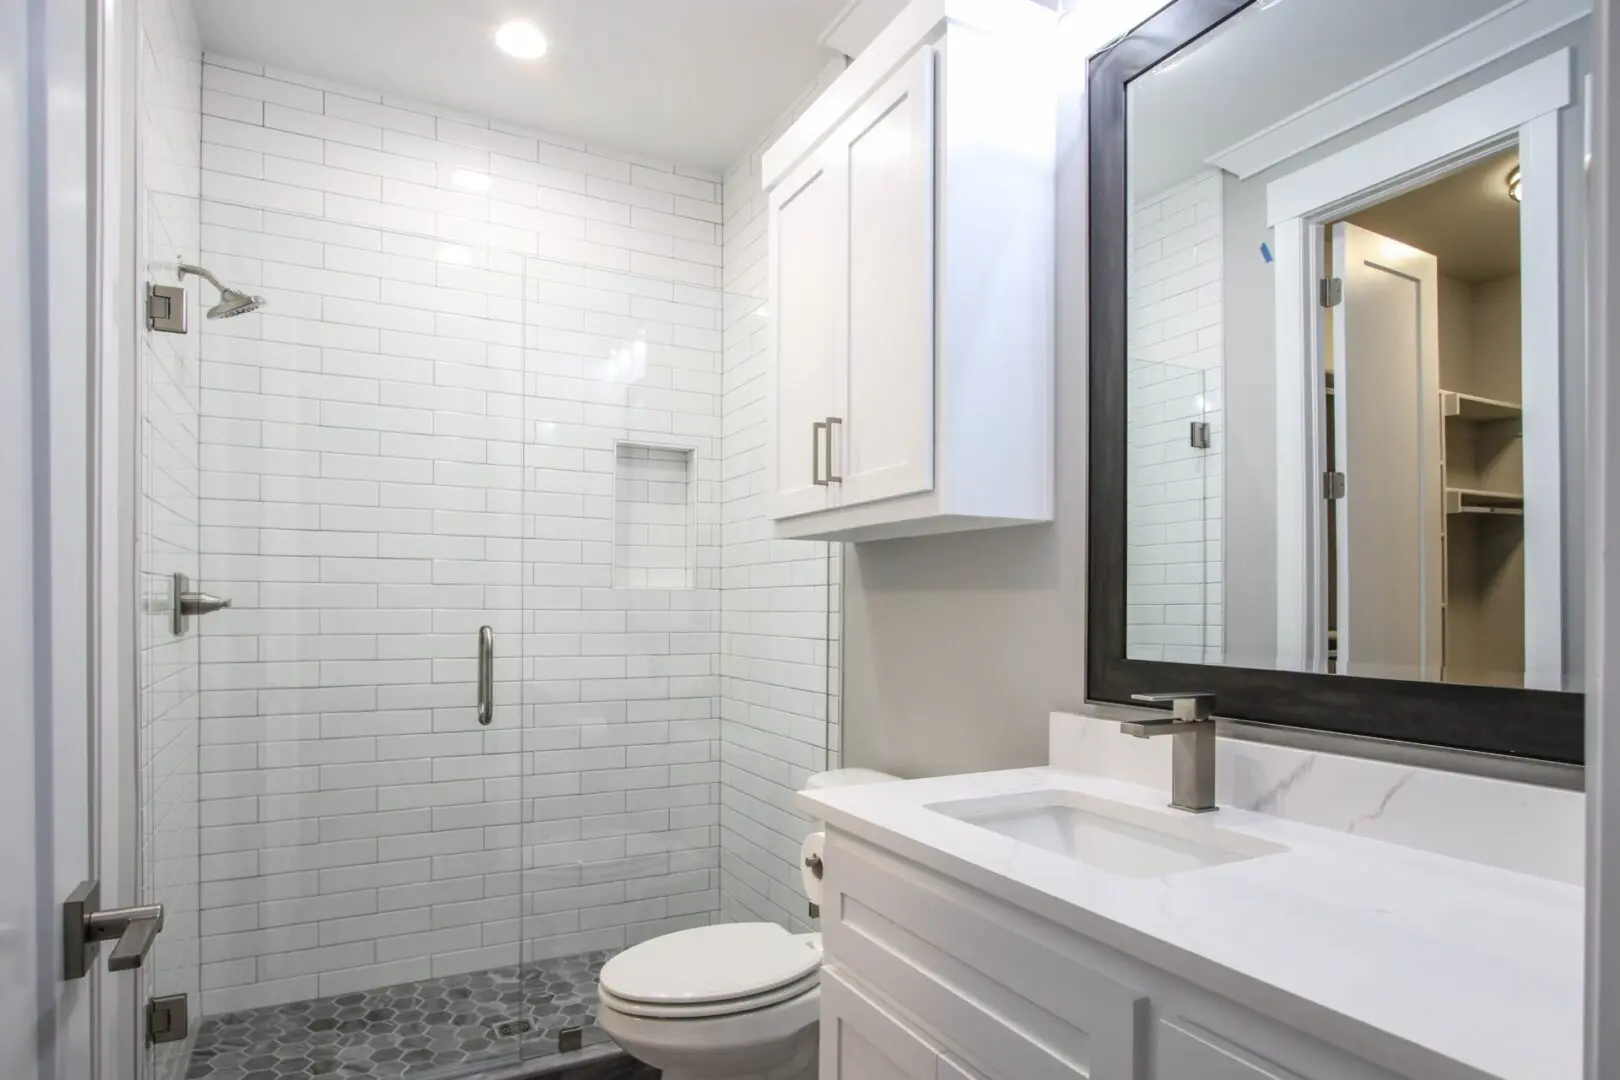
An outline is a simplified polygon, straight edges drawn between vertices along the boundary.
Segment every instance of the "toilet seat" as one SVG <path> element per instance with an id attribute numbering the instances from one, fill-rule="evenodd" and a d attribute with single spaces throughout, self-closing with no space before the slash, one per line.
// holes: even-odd
<path id="1" fill-rule="evenodd" d="M 651 939 L 614 956 L 602 969 L 598 991 L 604 1004 L 627 1015 L 665 1019 L 716 1017 L 756 1010 L 801 996 L 818 985 L 821 956 L 819 935 L 793 935 L 772 923 L 743 923 L 693 928 Z"/>
<path id="2" fill-rule="evenodd" d="M 819 969 L 801 979 L 760 995 L 689 1005 L 652 1004 L 621 998 L 598 986 L 598 996 L 603 1004 L 625 1015 L 654 1019 L 669 1019 L 674 1020 L 725 1017 L 769 1007 L 803 995 L 819 986 L 820 974 Z"/>

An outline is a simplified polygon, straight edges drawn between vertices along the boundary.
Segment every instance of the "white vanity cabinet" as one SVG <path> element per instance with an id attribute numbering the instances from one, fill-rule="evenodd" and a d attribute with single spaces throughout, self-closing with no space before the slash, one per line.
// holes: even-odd
<path id="1" fill-rule="evenodd" d="M 1398 1076 L 1345 1049 L 1262 1014 L 1264 992 L 1247 1001 L 1218 996 L 1149 964 L 831 827 L 825 854 L 820 1080 L 1344 1080 L 1398 1080 Z M 1441 1066 L 1409 1078 L 1470 1075 Z"/>
<path id="2" fill-rule="evenodd" d="M 1029 0 L 914 0 L 763 156 L 769 211 L 771 517 L 782 537 L 865 540 L 1050 520 L 1053 500 L 1053 192 L 1054 100 L 1049 62 L 1055 15 Z"/>

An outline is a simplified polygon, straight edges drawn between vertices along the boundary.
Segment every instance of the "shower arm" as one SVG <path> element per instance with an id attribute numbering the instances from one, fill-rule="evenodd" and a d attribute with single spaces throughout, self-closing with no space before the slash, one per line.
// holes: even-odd
<path id="1" fill-rule="evenodd" d="M 204 268 L 182 262 L 179 266 L 179 275 L 183 277 L 188 274 L 201 277 L 212 284 L 219 292 L 224 293 L 227 289 L 214 274 Z"/>

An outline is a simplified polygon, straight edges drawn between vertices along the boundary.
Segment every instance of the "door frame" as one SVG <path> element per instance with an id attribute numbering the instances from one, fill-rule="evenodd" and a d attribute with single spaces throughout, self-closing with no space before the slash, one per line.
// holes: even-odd
<path id="1" fill-rule="evenodd" d="M 1554 51 L 1498 79 L 1269 183 L 1267 187 L 1267 222 L 1274 229 L 1277 477 L 1277 669 L 1290 671 L 1327 672 L 1326 541 L 1318 480 L 1325 469 L 1321 394 L 1324 347 L 1316 284 L 1325 274 L 1320 227 L 1338 218 L 1408 190 L 1518 143 L 1526 194 L 1563 189 L 1558 112 L 1573 102 L 1571 51 Z M 1521 279 L 1544 284 L 1522 290 L 1523 355 L 1554 358 L 1554 364 L 1525 365 L 1522 389 L 1526 489 L 1537 476 L 1561 487 L 1561 305 L 1564 292 L 1558 199 L 1531 197 L 1521 204 Z M 1564 671 L 1562 506 L 1534 515 L 1526 504 L 1526 688 L 1560 690 Z"/>

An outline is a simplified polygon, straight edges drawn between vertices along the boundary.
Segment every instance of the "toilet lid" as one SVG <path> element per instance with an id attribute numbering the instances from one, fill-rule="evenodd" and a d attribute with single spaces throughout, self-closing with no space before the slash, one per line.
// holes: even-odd
<path id="1" fill-rule="evenodd" d="M 693 1005 L 756 996 L 803 979 L 820 968 L 821 952 L 803 936 L 796 937 L 772 923 L 746 923 L 693 928 L 650 939 L 613 957 L 601 970 L 600 985 L 610 995 L 624 1000 L 654 1004 Z"/>

